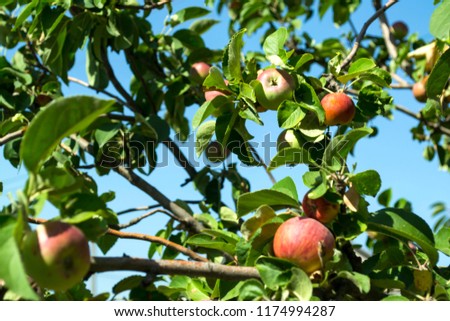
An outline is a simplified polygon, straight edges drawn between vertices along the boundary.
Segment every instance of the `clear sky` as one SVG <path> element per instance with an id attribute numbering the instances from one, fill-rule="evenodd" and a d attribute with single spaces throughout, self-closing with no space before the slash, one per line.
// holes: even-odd
<path id="1" fill-rule="evenodd" d="M 450 178 L 449 173 L 439 170 L 437 161 L 428 162 L 422 158 L 422 152 L 426 145 L 412 140 L 410 130 L 418 121 L 394 111 L 394 120 L 390 121 L 384 118 L 378 117 L 370 124 L 379 128 L 379 133 L 375 138 L 361 140 L 356 146 L 355 157 L 349 160 L 350 164 L 357 163 L 357 172 L 375 168 L 380 174 L 382 179 L 382 190 L 393 187 L 394 200 L 403 197 L 412 202 L 414 211 L 432 225 L 430 205 L 437 201 L 449 202 L 449 194 Z M 169 158 L 169 164 L 156 170 L 146 179 L 158 188 L 171 199 L 200 200 L 201 196 L 189 186 L 184 188 L 180 187 L 188 176 L 180 166 L 174 166 L 174 159 L 161 146 L 158 151 L 161 158 L 163 151 Z M 409 27 L 410 31 L 415 31 L 427 41 L 432 39 L 428 29 L 429 20 L 434 8 L 432 0 L 401 1 L 386 12 L 390 23 L 403 19 Z M 134 207 L 155 204 L 152 200 L 142 192 L 128 184 L 124 179 L 113 173 L 107 177 L 97 177 L 94 172 L 90 171 L 97 181 L 101 193 L 112 189 L 116 191 L 116 200 L 110 203 L 110 207 L 117 211 Z M 319 42 L 325 38 L 338 37 L 349 30 L 350 26 L 346 24 L 339 29 L 332 25 L 330 12 L 320 21 L 317 16 L 304 24 L 299 32 L 307 32 Z M 0 206 L 8 204 L 7 193 L 13 193 L 22 188 L 27 177 L 25 169 L 15 170 L 0 156 L 0 180 L 4 185 L 4 193 L 0 197 Z M 139 257 L 146 257 L 149 244 L 140 241 L 120 240 L 107 255 L 116 256 L 124 254 Z M 275 113 L 270 111 L 261 115 L 266 126 L 249 125 L 250 131 L 255 137 L 255 143 L 269 132 L 275 140 L 281 131 L 278 127 Z M 212 49 L 222 48 L 228 43 L 227 31 L 227 22 L 224 21 L 211 29 L 205 36 L 205 44 Z M 252 168 L 240 166 L 239 169 L 243 175 L 251 180 L 252 190 L 271 187 L 271 182 L 262 168 Z M 306 191 L 301 178 L 306 169 L 303 165 L 292 168 L 278 168 L 272 172 L 278 180 L 290 175 L 296 183 L 300 199 Z M 128 230 L 150 234 L 154 234 L 163 227 L 166 217 L 161 213 Z M 417 112 L 424 106 L 415 101 L 410 91 L 406 90 L 392 91 L 395 102 Z M 97 278 L 97 291 L 107 291 L 127 273 L 101 273 Z M 362 5 L 351 18 L 358 31 L 373 12 L 371 1 L 363 1 Z M 124 86 L 127 89 L 131 75 L 126 64 L 121 63 L 121 57 L 115 57 L 112 65 L 118 68 L 116 73 Z M 76 65 L 69 74 L 86 81 L 84 52 L 77 56 Z M 166 9 L 150 15 L 154 33 L 162 31 Z M 64 90 L 66 95 L 86 94 L 95 95 L 94 91 L 72 84 Z M 261 34 L 244 39 L 246 43 L 245 50 L 258 50 Z M 194 5 L 202 6 L 204 1 L 182 1 L 174 0 L 174 13 L 182 6 Z M 42 216 L 48 218 L 58 214 L 54 208 L 47 206 Z M 380 34 L 377 20 L 368 30 L 368 34 Z M 226 203 L 231 205 L 230 188 L 227 184 L 224 194 Z M 376 211 L 379 207 L 375 199 L 369 197 L 370 210 Z M 130 213 L 120 218 L 125 222 L 134 217 L 138 213 Z M 192 116 L 198 106 L 192 106 L 187 109 L 188 115 Z M 448 258 L 441 254 L 441 263 L 446 265 L 450 263 Z M 228 14 L 224 11 L 219 19 L 226 20 Z M 366 238 L 358 238 L 358 242 L 364 242 Z M 13 52 L 9 51 L 6 56 L 11 57 Z M 179 27 L 188 27 L 189 22 Z M 275 154 L 275 148 L 270 153 Z M 0 148 L 1 156 L 4 151 Z M 108 89 L 114 93 L 113 88 Z"/>

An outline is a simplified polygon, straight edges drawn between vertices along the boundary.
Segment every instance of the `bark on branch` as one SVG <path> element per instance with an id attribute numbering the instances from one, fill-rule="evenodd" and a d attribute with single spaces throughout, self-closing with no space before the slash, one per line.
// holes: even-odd
<path id="1" fill-rule="evenodd" d="M 259 279 L 260 277 L 256 268 L 250 267 L 230 266 L 207 262 L 194 262 L 178 260 L 152 260 L 139 258 L 125 257 L 93 257 L 91 260 L 91 272 L 95 273 L 113 271 L 138 271 L 158 275 L 162 274 L 175 275 L 184 275 L 194 277 L 200 276 L 205 277 L 209 277 L 227 280 L 232 280 L 236 281 L 254 278 Z"/>
<path id="2" fill-rule="evenodd" d="M 25 130 L 24 128 L 19 130 L 8 134 L 2 137 L 0 137 L 0 146 L 4 145 L 4 144 L 8 143 L 8 142 L 20 137 L 24 135 Z"/>

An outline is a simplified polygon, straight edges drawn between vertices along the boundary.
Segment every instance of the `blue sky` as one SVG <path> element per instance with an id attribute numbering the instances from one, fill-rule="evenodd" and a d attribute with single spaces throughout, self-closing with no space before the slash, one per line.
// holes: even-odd
<path id="1" fill-rule="evenodd" d="M 449 173 L 439 170 L 437 161 L 428 162 L 422 158 L 422 152 L 426 145 L 411 140 L 410 128 L 418 124 L 415 120 L 398 112 L 394 112 L 394 120 L 390 121 L 379 117 L 370 124 L 379 128 L 379 134 L 374 138 L 360 140 L 355 150 L 355 157 L 349 160 L 350 165 L 357 162 L 357 172 L 375 168 L 382 178 L 382 190 L 393 187 L 394 200 L 403 197 L 413 202 L 413 211 L 432 224 L 430 205 L 437 201 L 449 202 Z M 426 40 L 433 39 L 428 30 L 429 19 L 434 8 L 433 1 L 414 0 L 412 1 L 401 1 L 390 9 L 387 14 L 390 23 L 401 19 L 413 30 Z M 171 156 L 169 166 L 157 168 L 147 179 L 171 199 L 201 200 L 201 196 L 188 186 L 184 188 L 180 187 L 188 176 L 183 169 L 175 165 Z M 101 192 L 112 189 L 116 191 L 116 200 L 110 203 L 110 207 L 117 211 L 134 207 L 155 204 L 147 195 L 128 184 L 124 179 L 113 173 L 107 177 L 96 177 L 94 173 L 90 172 L 96 178 Z M 319 42 L 325 38 L 338 37 L 349 30 L 351 26 L 347 24 L 338 29 L 332 25 L 330 12 L 320 21 L 316 16 L 305 24 L 299 32 L 307 32 Z M 13 193 L 22 188 L 26 179 L 25 169 L 17 170 L 12 167 L 0 157 L 0 180 L 4 185 L 4 192 L 0 199 L 0 206 L 8 204 L 7 193 Z M 142 241 L 120 240 L 107 255 L 113 256 L 125 254 L 132 256 L 146 257 L 148 244 Z M 261 115 L 266 126 L 249 125 L 250 131 L 255 137 L 261 137 L 270 132 L 275 138 L 281 131 L 277 125 L 275 113 L 269 111 Z M 271 182 L 262 168 L 252 168 L 239 166 L 239 169 L 243 175 L 251 180 L 253 190 L 271 187 Z M 211 29 L 205 36 L 205 43 L 210 49 L 222 48 L 228 43 L 225 21 Z M 272 172 L 278 180 L 290 175 L 297 184 L 300 199 L 307 190 L 301 178 L 306 169 L 303 165 L 292 168 L 278 168 Z M 154 234 L 163 227 L 167 217 L 160 213 L 148 220 L 128 230 L 133 231 Z M 96 279 L 97 291 L 109 291 L 114 283 L 120 280 L 127 273 L 117 272 L 100 274 Z M 415 101 L 410 91 L 404 90 L 392 91 L 396 103 L 403 105 L 414 111 L 419 111 L 424 105 Z M 352 17 L 353 22 L 358 30 L 373 12 L 371 1 L 362 1 L 363 4 Z M 118 66 L 117 72 L 123 85 L 127 89 L 131 75 L 126 64 L 121 64 L 121 57 L 114 57 L 112 66 Z M 77 56 L 76 65 L 69 74 L 86 81 L 84 52 Z M 151 15 L 152 25 L 155 33 L 162 30 L 162 23 L 168 11 L 163 10 Z M 66 95 L 86 94 L 94 96 L 95 92 L 74 84 L 64 90 Z M 245 38 L 245 49 L 258 50 L 260 35 L 255 35 L 250 38 Z M 180 5 L 203 5 L 203 1 L 174 1 L 174 12 L 178 10 Z M 58 214 L 51 206 L 46 206 L 42 217 L 51 217 Z M 376 20 L 368 30 L 368 34 L 380 34 L 379 25 Z M 375 199 L 369 197 L 370 210 L 376 210 L 378 205 Z M 231 204 L 230 187 L 226 186 L 224 194 L 227 198 L 226 203 Z M 134 217 L 137 213 L 129 213 L 120 218 L 126 221 Z M 188 115 L 193 116 L 197 107 L 193 105 L 187 109 Z M 441 256 L 441 264 L 449 264 L 450 260 Z M 224 12 L 221 19 L 225 20 L 228 13 Z M 365 238 L 359 238 L 358 242 L 364 242 Z M 9 58 L 13 52 L 7 52 Z M 179 27 L 187 27 L 189 23 Z"/>

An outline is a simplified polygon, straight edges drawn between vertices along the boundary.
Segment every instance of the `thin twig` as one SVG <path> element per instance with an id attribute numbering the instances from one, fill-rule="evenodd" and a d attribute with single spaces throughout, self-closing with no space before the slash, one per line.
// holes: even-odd
<path id="1" fill-rule="evenodd" d="M 340 65 L 340 69 L 343 69 L 349 65 L 356 55 L 359 49 L 359 48 L 368 28 L 372 23 L 374 21 L 389 8 L 398 2 L 398 0 L 389 0 L 385 5 L 374 13 L 364 24 L 355 41 L 353 46 L 351 50 L 347 56 Z M 328 85 L 333 79 L 335 75 L 331 74 L 326 79 Z"/>
<path id="2" fill-rule="evenodd" d="M 384 40 L 389 56 L 394 60 L 398 57 L 398 52 L 397 47 L 395 44 L 395 39 L 390 29 L 388 21 L 386 16 L 384 12 L 379 15 L 380 27 L 382 32 L 382 36 Z M 401 65 L 401 67 L 410 77 L 412 72 L 411 65 L 408 61 L 404 60 Z M 381 9 L 381 0 L 374 0 L 373 3 L 374 7 L 377 11 Z"/>
<path id="3" fill-rule="evenodd" d="M 230 266 L 208 262 L 193 262 L 178 260 L 151 260 L 139 258 L 123 257 L 93 257 L 91 260 L 91 273 L 114 271 L 138 271 L 158 275 L 162 274 L 175 275 L 184 275 L 194 277 L 200 276 L 210 278 L 239 281 L 253 278 L 258 280 L 260 277 L 256 268 L 252 267 Z"/>
<path id="4" fill-rule="evenodd" d="M 117 212 L 117 215 L 120 215 L 132 212 L 141 211 L 147 211 L 156 208 L 160 206 L 159 204 L 153 204 L 155 205 L 146 206 L 131 208 Z"/>
<path id="5" fill-rule="evenodd" d="M 117 78 L 111 65 L 109 60 L 107 50 L 106 48 L 102 48 L 101 53 L 101 57 L 103 65 L 109 78 L 116 90 L 120 93 L 127 103 L 125 105 L 129 107 L 133 112 L 142 114 L 142 112 L 138 106 L 136 104 L 130 94 L 126 91 Z"/>
<path id="6" fill-rule="evenodd" d="M 249 146 L 257 161 L 261 164 L 265 171 L 272 183 L 272 184 L 276 184 L 277 182 L 277 181 L 273 175 L 268 169 L 267 165 L 266 164 L 257 151 L 250 143 Z"/>
<path id="7" fill-rule="evenodd" d="M 395 109 L 411 117 L 423 122 L 429 127 L 433 128 L 436 131 L 446 135 L 450 137 L 450 129 L 445 127 L 438 123 L 430 122 L 424 119 L 422 115 L 419 113 L 415 113 L 405 107 L 399 105 L 395 105 Z"/>
<path id="8" fill-rule="evenodd" d="M 8 134 L 2 137 L 0 137 L 0 146 L 1 146 L 15 139 L 20 137 L 24 134 L 26 129 L 24 128 L 21 129 L 16 131 Z"/>
<path id="9" fill-rule="evenodd" d="M 139 233 L 124 232 L 109 228 L 107 234 L 116 236 L 122 239 L 131 239 L 142 240 L 154 243 L 157 243 L 173 249 L 191 258 L 196 261 L 205 262 L 209 262 L 206 258 L 201 256 L 195 252 L 183 246 L 163 238 Z"/>
<path id="10" fill-rule="evenodd" d="M 68 76 L 68 80 L 72 82 L 80 85 L 85 87 L 97 91 L 95 92 L 100 92 L 114 99 L 119 103 L 124 106 L 127 106 L 127 103 L 121 99 L 121 98 L 114 94 L 113 94 L 106 90 L 100 89 L 97 88 L 90 85 L 86 82 L 77 78 L 70 76 Z"/>
<path id="11" fill-rule="evenodd" d="M 157 210 L 153 210 L 149 211 L 142 215 L 133 219 L 126 223 L 122 224 L 118 224 L 114 227 L 119 230 L 120 230 L 133 226 L 137 224 L 144 219 L 157 213 L 161 213 L 165 214 L 174 219 L 177 220 L 177 218 L 171 213 L 163 209 L 155 209 Z"/>

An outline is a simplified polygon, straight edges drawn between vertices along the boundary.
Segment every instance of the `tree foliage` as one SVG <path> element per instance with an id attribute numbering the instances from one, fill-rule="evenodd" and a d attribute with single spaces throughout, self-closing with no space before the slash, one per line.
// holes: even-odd
<path id="1" fill-rule="evenodd" d="M 0 211 L 0 296 L 4 299 L 81 300 L 112 299 L 126 291 L 130 300 L 388 300 L 399 296 L 411 300 L 450 300 L 449 268 L 437 266 L 439 255 L 450 255 L 450 230 L 444 203 L 434 203 L 434 213 L 441 218 L 433 229 L 411 210 L 410 202 L 401 199 L 392 205 L 390 190 L 380 191 L 382 178 L 374 169 L 358 172 L 346 161 L 359 141 L 377 134 L 370 121 L 379 117 L 390 118 L 394 109 L 417 119 L 417 126 L 411 129 L 412 138 L 425 144 L 424 159 L 438 158 L 440 166 L 448 171 L 450 163 L 449 81 L 450 73 L 450 26 L 448 22 L 449 0 L 438 1 L 429 28 L 435 39 L 428 44 L 413 33 L 404 39 L 395 39 L 388 24 L 389 8 L 398 1 L 372 1 L 375 9 L 362 28 L 318 42 L 299 28 L 314 16 L 324 17 L 329 11 L 335 25 L 345 25 L 362 0 L 281 1 L 257 0 L 210 0 L 174 11 L 171 0 L 152 2 L 84 0 L 46 1 L 4 0 L 0 2 L 0 45 L 15 52 L 11 59 L 0 56 L 0 141 L 4 158 L 17 168 L 24 166 L 29 174 L 25 187 Z M 24 235 L 43 220 L 39 216 L 44 205 L 50 203 L 60 212 L 56 219 L 75 225 L 104 252 L 102 257 L 93 257 L 90 274 L 74 288 L 62 293 L 41 288 L 27 277 L 20 255 Z M 312 199 L 324 198 L 339 205 L 339 216 L 327 226 L 337 239 L 333 258 L 311 276 L 290 262 L 273 257 L 272 240 L 277 228 L 290 217 L 304 215 L 296 188 L 302 181 Z M 274 111 L 266 111 L 281 129 L 294 130 L 301 146 L 282 149 L 266 165 L 253 146 L 249 123 L 264 126 L 256 94 L 259 85 L 258 70 L 269 67 L 284 69 L 295 81 L 295 93 Z M 124 224 L 119 218 L 121 213 L 108 205 L 115 197 L 114 192 L 100 193 L 92 173 L 119 176 L 157 202 L 148 213 Z M 166 147 L 186 170 L 186 188 L 193 188 L 202 196 L 199 205 L 167 198 L 149 178 L 157 169 L 157 150 Z M 221 167 L 193 167 L 178 146 L 195 130 L 196 154 L 201 155 L 210 141 L 217 140 L 231 152 L 234 160 Z M 343 91 L 356 101 L 356 114 L 351 124 L 327 127 L 321 99 L 329 92 Z M 301 179 L 294 173 L 263 190 L 253 190 L 239 165 L 262 167 L 269 176 L 277 167 L 298 165 L 308 169 Z M 417 114 L 398 104 L 392 96 L 396 88 L 409 88 L 427 75 L 427 101 Z M 87 279 L 97 273 L 125 268 L 136 271 L 113 286 L 111 292 L 94 296 L 86 287 Z M 229 15 L 228 44 L 221 50 L 207 49 L 202 35 L 219 23 L 214 13 Z M 136 259 L 108 257 L 108 251 L 124 238 L 149 241 L 148 252 Z M 166 214 L 170 220 L 155 236 L 122 231 L 158 212 Z M 203 61 L 213 66 L 201 85 L 192 80 L 191 65 Z M 75 58 L 85 54 L 87 83 L 72 76 Z M 92 96 L 69 96 L 64 94 L 67 84 L 91 88 Z M 132 74 L 130 81 L 122 78 L 111 57 L 119 57 Z M 367 233 L 369 254 L 355 247 L 352 240 Z M 259 50 L 247 50 L 246 40 L 262 35 Z M 377 196 L 382 209 L 371 213 L 366 198 Z M 378 20 L 382 29 L 378 35 L 365 35 L 368 26 Z M 231 184 L 233 206 L 225 204 L 224 184 Z M 152 15 L 169 12 L 163 26 L 152 23 Z M 219 90 L 224 94 L 205 102 L 204 91 Z M 188 107 L 197 110 L 188 118 Z M 420 283 L 426 273 L 428 284 Z"/>

